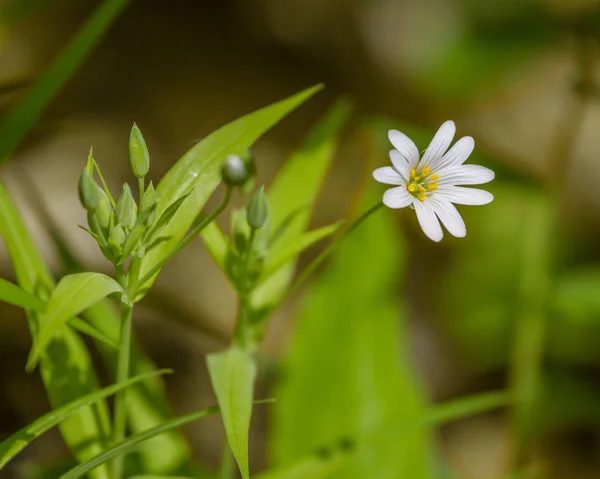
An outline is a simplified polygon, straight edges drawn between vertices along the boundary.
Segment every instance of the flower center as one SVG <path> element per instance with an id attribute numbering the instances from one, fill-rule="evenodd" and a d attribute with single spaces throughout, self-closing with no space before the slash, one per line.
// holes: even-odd
<path id="1" fill-rule="evenodd" d="M 439 175 L 435 174 L 430 176 L 430 168 L 425 167 L 418 171 L 413 168 L 410 173 L 410 179 L 407 185 L 407 189 L 410 194 L 421 201 L 425 201 L 427 195 L 438 188 L 438 183 L 436 182 L 439 178 Z"/>

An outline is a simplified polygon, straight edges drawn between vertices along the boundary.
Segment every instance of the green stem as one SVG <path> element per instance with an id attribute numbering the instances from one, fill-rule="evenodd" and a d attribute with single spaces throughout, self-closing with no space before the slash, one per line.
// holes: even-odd
<path id="1" fill-rule="evenodd" d="M 191 231 L 178 243 L 174 247 L 171 251 L 148 271 L 137 283 L 135 290 L 137 291 L 146 283 L 173 257 L 193 240 L 200 232 L 220 215 L 227 206 L 230 200 L 232 192 L 232 187 L 227 187 L 225 196 L 219 207 L 215 210 Z"/>
<path id="2" fill-rule="evenodd" d="M 130 361 L 132 318 L 132 305 L 121 303 L 121 326 L 116 378 L 117 385 L 129 380 Z M 126 390 L 118 392 L 115 398 L 115 405 L 113 431 L 113 444 L 117 444 L 123 440 L 125 436 L 127 418 L 126 401 Z M 113 472 L 112 479 L 119 479 L 122 477 L 124 464 L 124 456 L 120 456 L 113 461 Z"/>
<path id="3" fill-rule="evenodd" d="M 145 189 L 145 179 L 143 178 L 138 178 L 139 199 L 139 203 L 141 206 L 141 204 Z"/>

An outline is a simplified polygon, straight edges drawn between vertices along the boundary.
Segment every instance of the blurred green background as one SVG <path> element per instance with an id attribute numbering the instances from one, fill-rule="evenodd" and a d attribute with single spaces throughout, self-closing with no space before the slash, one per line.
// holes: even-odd
<path id="1" fill-rule="evenodd" d="M 406 420 L 420 405 L 513 386 L 518 406 L 511 410 L 484 414 L 439 428 L 429 437 L 431 454 L 445 459 L 435 478 L 447 469 L 460 478 L 504 478 L 523 449 L 540 477 L 600 478 L 600 139 L 600 107 L 596 82 L 600 63 L 600 2 L 593 0 L 141 0 L 131 2 L 2 168 L 1 177 L 18 204 L 37 243 L 58 276 L 65 269 L 64 247 L 90 270 L 109 272 L 109 266 L 88 236 L 77 228 L 86 218 L 77 200 L 76 183 L 90 144 L 113 192 L 130 177 L 126 144 L 132 122 L 140 124 L 152 155 L 151 177 L 156 181 L 196 141 L 234 118 L 315 83 L 324 82 L 327 89 L 268 133 L 253 149 L 260 183 L 267 183 L 330 103 L 342 95 L 354 105 L 312 222 L 317 227 L 354 213 L 368 204 L 357 198 L 373 168 L 388 163 L 385 133 L 391 127 L 407 132 L 423 150 L 442 121 L 455 120 L 459 136 L 474 136 L 477 148 L 470 161 L 494 168 L 498 177 L 489 187 L 497 199 L 488 207 L 461 207 L 469 232 L 465 240 L 446 236 L 439 246 L 423 237 L 410 211 L 386 212 L 363 227 L 308 289 L 275 314 L 261 352 L 262 373 L 256 397 L 281 396 L 281 406 L 256 408 L 251 431 L 251 471 L 292 458 L 286 444 L 296 444 L 298 455 L 354 430 L 347 417 L 370 421 L 387 411 Z M 158 365 L 178 371 L 166 381 L 174 411 L 182 413 L 215 403 L 204 364 L 205 354 L 225 346 L 234 328 L 235 297 L 199 240 L 171 261 L 134 319 L 141 344 Z M 0 4 L 0 107 L 4 117 L 24 96 L 99 2 L 55 0 L 3 0 Z M 31 342 L 22 311 L 0 304 L 0 440 L 49 409 L 39 376 L 23 372 Z M 69 460 L 69 453 L 55 430 L 34 443 L 2 477 L 34 477 L 36 472 Z M 223 438 L 219 417 L 185 428 L 195 458 L 213 470 L 218 464 Z M 422 463 L 438 460 L 418 456 L 413 441 L 390 441 L 384 434 L 367 440 L 389 449 L 388 457 L 405 454 Z M 394 350 L 402 355 L 401 374 L 384 378 L 385 365 L 395 361 Z M 0 276 L 14 280 L 11 264 L 0 246 Z M 314 248 L 300 259 L 303 265 L 320 250 Z M 383 187 L 371 185 L 369 195 L 382 194 Z M 106 368 L 98 361 L 101 376 L 108 381 Z M 405 477 L 418 477 L 407 465 Z"/>

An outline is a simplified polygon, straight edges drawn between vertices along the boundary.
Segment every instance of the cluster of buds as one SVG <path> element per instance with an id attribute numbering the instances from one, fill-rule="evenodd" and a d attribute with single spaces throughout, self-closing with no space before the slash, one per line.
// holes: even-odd
<path id="1" fill-rule="evenodd" d="M 106 258 L 116 265 L 121 265 L 131 256 L 141 257 L 155 245 L 161 241 L 160 233 L 187 195 L 165 210 L 161 218 L 157 219 L 157 194 L 151 182 L 141 194 L 140 205 L 137 205 L 129 185 L 125 183 L 116 203 L 102 179 L 104 188 L 100 187 L 93 178 L 94 170 L 102 177 L 99 168 L 90 151 L 87 165 L 80 178 L 79 187 L 80 200 L 87 212 L 89 229 L 86 229 L 95 239 Z M 129 160 L 133 172 L 141 186 L 149 169 L 150 161 L 147 145 L 138 127 L 134 124 L 130 134 L 129 147 Z"/>

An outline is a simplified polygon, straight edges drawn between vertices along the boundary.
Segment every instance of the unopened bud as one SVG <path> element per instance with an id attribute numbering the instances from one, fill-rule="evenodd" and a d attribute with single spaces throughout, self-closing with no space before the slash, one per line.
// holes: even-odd
<path id="1" fill-rule="evenodd" d="M 94 214 L 98 221 L 99 226 L 105 231 L 108 231 L 110 226 L 113 213 L 112 206 L 107 196 L 104 191 L 98 188 L 98 192 L 99 198 L 98 206 L 94 212 Z"/>
<path id="2" fill-rule="evenodd" d="M 140 216 L 145 226 L 149 226 L 153 224 L 156 216 L 156 212 L 157 200 L 156 193 L 153 185 L 151 181 L 142 198 L 140 208 Z"/>
<path id="3" fill-rule="evenodd" d="M 267 199 L 264 191 L 264 187 L 260 187 L 252 196 L 249 202 L 247 210 L 247 221 L 250 227 L 254 229 L 262 228 L 267 221 L 269 213 Z"/>
<path id="4" fill-rule="evenodd" d="M 244 160 L 243 158 L 237 155 L 230 154 L 226 157 L 222 172 L 222 178 L 225 184 L 229 186 L 240 186 L 246 183 L 252 175 L 251 167 L 249 162 Z"/>
<path id="5" fill-rule="evenodd" d="M 136 219 L 136 211 L 135 202 L 129 185 L 125 183 L 123 186 L 122 192 L 117 202 L 116 210 L 117 222 L 126 227 L 131 229 L 135 223 Z"/>
<path id="6" fill-rule="evenodd" d="M 118 224 L 112 228 L 109 235 L 108 244 L 111 249 L 118 258 L 121 255 L 122 247 L 126 239 L 125 231 L 121 225 Z"/>
<path id="7" fill-rule="evenodd" d="M 94 180 L 87 168 L 85 168 L 80 177 L 78 189 L 80 202 L 87 211 L 95 211 L 97 208 L 100 200 L 100 196 L 98 192 L 100 189 Z"/>
<path id="8" fill-rule="evenodd" d="M 134 122 L 130 135 L 129 144 L 129 158 L 131 167 L 134 175 L 139 179 L 141 179 L 145 177 L 149 170 L 150 164 L 149 152 L 145 141 L 141 132 Z"/>

